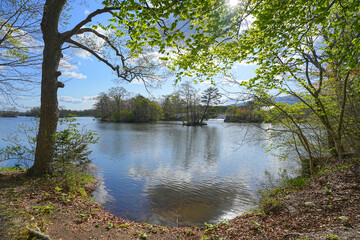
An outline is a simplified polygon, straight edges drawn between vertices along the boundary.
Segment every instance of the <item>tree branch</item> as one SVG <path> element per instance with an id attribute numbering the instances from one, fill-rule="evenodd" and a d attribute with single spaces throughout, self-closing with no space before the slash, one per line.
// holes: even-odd
<path id="1" fill-rule="evenodd" d="M 108 37 L 91 28 L 82 28 L 76 33 L 78 34 L 82 34 L 88 32 L 95 34 L 98 37 L 102 39 L 115 51 L 116 55 L 120 57 L 123 65 L 125 65 L 125 57 L 120 53 L 119 49 L 115 47 Z"/>
<path id="2" fill-rule="evenodd" d="M 71 39 L 69 39 L 65 42 L 72 44 L 78 48 L 82 49 L 90 53 L 94 56 L 100 61 L 104 63 L 108 66 L 114 71 L 116 72 L 118 77 L 122 77 L 122 73 L 121 75 L 119 69 L 121 67 L 117 66 L 119 65 L 115 66 L 108 61 L 93 50 L 82 44 Z M 129 80 L 125 79 L 126 80 L 130 82 Z"/>
<path id="3" fill-rule="evenodd" d="M 61 34 L 61 36 L 62 42 L 66 42 L 73 36 L 78 33 L 78 31 L 88 23 L 92 21 L 92 18 L 101 14 L 106 13 L 111 13 L 112 10 L 117 10 L 120 8 L 114 7 L 106 7 L 102 9 L 98 9 L 88 15 L 84 20 L 79 23 L 72 29 Z"/>

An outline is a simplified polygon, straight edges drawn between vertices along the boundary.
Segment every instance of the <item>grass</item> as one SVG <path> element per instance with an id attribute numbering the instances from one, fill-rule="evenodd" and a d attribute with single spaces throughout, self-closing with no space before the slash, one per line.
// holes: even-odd
<path id="1" fill-rule="evenodd" d="M 28 230 L 25 228 L 28 226 L 35 229 L 39 229 L 44 233 L 51 222 L 49 220 L 57 216 L 59 211 L 54 207 L 66 204 L 73 201 L 78 197 L 86 197 L 85 184 L 94 180 L 96 178 L 73 170 L 65 175 L 55 174 L 42 179 L 27 177 L 16 167 L 1 167 L 0 172 L 7 173 L 1 176 L 0 182 L 4 180 L 4 184 L 0 186 L 0 235 L 2 234 L 9 239 L 27 239 Z M 30 195 L 32 196 L 30 201 L 26 198 Z"/>
<path id="2" fill-rule="evenodd" d="M 0 172 L 14 171 L 25 170 L 27 169 L 16 166 L 11 166 L 9 167 L 0 167 Z"/>
<path id="3" fill-rule="evenodd" d="M 310 176 L 299 176 L 294 178 L 290 178 L 286 176 L 282 176 L 280 182 L 276 185 L 273 177 L 267 174 L 268 179 L 267 183 L 271 183 L 271 184 L 257 191 L 259 198 L 259 210 L 267 214 L 274 212 L 280 212 L 283 208 L 283 201 L 285 196 L 292 192 L 300 190 L 310 182 L 311 178 Z M 341 165 L 336 162 L 330 163 L 324 166 L 318 168 L 315 174 L 315 178 L 333 173 L 344 170 L 348 170 L 351 165 L 355 164 L 360 162 L 360 157 L 359 156 L 346 159 Z M 331 191 L 325 188 L 325 193 L 329 196 L 331 196 Z"/>

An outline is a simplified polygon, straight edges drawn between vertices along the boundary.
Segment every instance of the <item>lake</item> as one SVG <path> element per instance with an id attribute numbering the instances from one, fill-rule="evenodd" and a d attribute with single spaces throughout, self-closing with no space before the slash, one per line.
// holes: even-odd
<path id="1" fill-rule="evenodd" d="M 153 124 L 134 124 L 102 122 L 93 118 L 78 118 L 78 122 L 90 129 L 98 132 L 99 142 L 95 145 L 91 146 L 93 163 L 98 167 L 97 176 L 102 183 L 94 193 L 95 200 L 103 204 L 106 209 L 117 216 L 146 223 L 177 226 L 184 225 L 200 225 L 206 222 L 215 222 L 226 219 L 230 219 L 251 209 L 256 207 L 256 191 L 259 187 L 259 181 L 265 178 L 265 170 L 272 174 L 277 175 L 279 169 L 293 169 L 296 164 L 290 161 L 281 162 L 269 153 L 265 153 L 265 148 L 271 144 L 271 138 L 257 127 L 266 127 L 266 124 L 225 123 L 221 120 L 209 120 L 207 126 L 201 127 L 192 127 L 182 126 L 182 122 L 161 122 Z M 0 118 L 0 135 L 2 139 L 12 132 L 16 132 L 19 122 L 29 126 L 34 118 L 18 117 L 16 118 Z M 0 145 L 4 146 L 4 141 Z"/>

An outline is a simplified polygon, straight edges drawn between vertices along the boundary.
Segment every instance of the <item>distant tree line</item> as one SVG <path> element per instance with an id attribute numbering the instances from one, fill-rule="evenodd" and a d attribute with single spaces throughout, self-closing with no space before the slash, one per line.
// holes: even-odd
<path id="1" fill-rule="evenodd" d="M 76 110 L 71 110 L 60 107 L 59 110 L 59 117 L 62 118 L 66 117 L 70 115 L 81 117 L 91 116 L 95 117 L 96 116 L 96 112 L 95 109 Z M 24 112 L 17 112 L 17 115 L 21 116 L 36 117 L 40 117 L 40 107 L 34 107 Z"/>
<path id="2" fill-rule="evenodd" d="M 10 109 L 5 110 L 1 111 L 0 112 L 0 117 L 16 117 L 19 113 L 16 108 L 12 108 Z"/>
<path id="3" fill-rule="evenodd" d="M 180 85 L 179 89 L 171 94 L 163 96 L 163 97 L 160 101 L 150 100 L 140 95 L 130 98 L 129 97 L 130 94 L 122 87 L 112 87 L 107 93 L 103 92 L 99 94 L 95 107 L 98 117 L 105 121 L 124 122 L 154 122 L 160 120 L 179 120 L 183 121 L 184 125 L 205 125 L 204 120 L 217 116 L 217 106 L 220 102 L 221 95 L 216 87 L 210 87 L 201 94 L 188 82 Z"/>
<path id="4" fill-rule="evenodd" d="M 266 108 L 261 109 L 258 104 L 257 104 L 253 101 L 249 101 L 244 105 L 238 106 L 234 105 L 227 108 L 225 113 L 226 115 L 225 122 L 236 122 L 257 123 L 261 123 L 265 121 L 265 119 L 264 115 L 266 115 Z"/>

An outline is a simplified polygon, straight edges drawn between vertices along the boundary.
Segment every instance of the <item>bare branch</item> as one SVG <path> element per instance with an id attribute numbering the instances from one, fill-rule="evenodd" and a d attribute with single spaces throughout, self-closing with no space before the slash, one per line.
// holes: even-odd
<path id="1" fill-rule="evenodd" d="M 115 10 L 119 10 L 119 8 L 115 7 L 106 7 L 102 9 L 98 9 L 88 15 L 84 20 L 79 23 L 72 29 L 61 34 L 62 43 L 67 41 L 73 36 L 77 34 L 80 29 L 84 27 L 87 23 L 91 22 L 93 17 L 97 16 L 104 13 L 111 13 L 111 11 Z"/>
<path id="2" fill-rule="evenodd" d="M 100 61 L 104 63 L 108 66 L 114 71 L 117 73 L 118 77 L 122 77 L 121 76 L 119 69 L 119 65 L 115 66 L 108 61 L 93 50 L 86 46 L 82 44 L 71 39 L 69 39 L 65 42 L 72 44 L 78 48 L 82 49 L 90 53 Z"/>
<path id="3" fill-rule="evenodd" d="M 88 32 L 95 34 L 97 36 L 102 39 L 115 51 L 116 55 L 120 57 L 122 61 L 122 64 L 125 65 L 125 57 L 120 53 L 119 49 L 115 47 L 108 37 L 91 28 L 82 28 L 76 33 L 78 34 L 82 34 Z"/>

